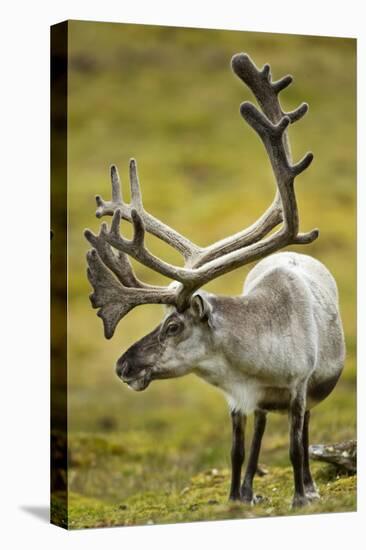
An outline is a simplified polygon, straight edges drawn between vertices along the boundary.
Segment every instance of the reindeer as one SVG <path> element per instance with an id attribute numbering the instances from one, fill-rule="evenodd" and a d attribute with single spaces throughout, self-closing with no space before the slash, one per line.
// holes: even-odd
<path id="1" fill-rule="evenodd" d="M 144 304 L 166 304 L 167 312 L 161 323 L 151 332 L 129 348 L 117 361 L 116 371 L 119 378 L 135 391 L 145 390 L 152 381 L 179 377 L 192 372 L 223 391 L 230 407 L 232 423 L 231 476 L 230 499 L 254 504 L 253 481 L 257 468 L 262 437 L 265 430 L 267 411 L 287 412 L 289 416 L 290 436 L 289 454 L 293 469 L 294 483 L 293 507 L 302 506 L 320 497 L 310 471 L 308 450 L 310 410 L 328 396 L 335 386 L 343 368 L 345 349 L 336 283 L 326 267 L 310 256 L 292 252 L 269 255 L 289 245 L 311 244 L 318 236 L 318 229 L 301 234 L 293 180 L 311 164 L 314 155 L 308 152 L 298 164 L 292 164 L 287 128 L 307 114 L 308 106 L 305 102 L 292 112 L 283 112 L 277 95 L 293 81 L 289 75 L 273 82 L 268 63 L 260 71 L 247 54 L 236 54 L 232 60 L 233 72 L 253 91 L 262 111 L 249 102 L 241 103 L 240 113 L 262 140 L 270 160 L 277 185 L 276 197 L 265 213 L 248 228 L 206 247 L 198 246 L 148 213 L 143 206 L 135 159 L 130 161 L 130 205 L 123 201 L 117 167 L 111 166 L 112 200 L 107 202 L 97 195 L 97 217 L 113 216 L 110 228 L 103 222 L 98 236 L 86 229 L 85 236 L 93 248 L 87 253 L 88 277 L 94 291 L 90 297 L 92 306 L 99 309 L 97 315 L 102 318 L 107 340 L 113 336 L 117 323 L 134 307 Z M 247 276 L 242 295 L 234 297 L 218 296 L 199 290 L 203 285 L 233 270 L 256 260 L 261 260 Z M 184 257 L 184 267 L 169 264 L 151 253 L 144 243 L 145 231 L 169 244 Z M 151 286 L 139 280 L 134 273 L 129 257 L 172 280 L 169 286 Z M 241 485 L 241 472 L 244 460 L 245 420 L 250 413 L 254 413 L 254 433 L 244 479 Z M 132 223 L 134 233 L 131 241 L 120 234 L 120 218 Z"/>

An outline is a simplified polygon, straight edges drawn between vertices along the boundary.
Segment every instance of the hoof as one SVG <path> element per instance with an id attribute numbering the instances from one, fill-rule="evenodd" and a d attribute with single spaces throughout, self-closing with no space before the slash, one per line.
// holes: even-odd
<path id="1" fill-rule="evenodd" d="M 306 506 L 310 504 L 310 501 L 307 496 L 295 495 L 292 502 L 292 509 L 300 508 Z"/>
<path id="2" fill-rule="evenodd" d="M 242 495 L 241 497 L 241 501 L 246 504 L 250 504 L 252 506 L 259 504 L 263 502 L 264 498 L 262 495 L 251 495 L 247 494 L 249 495 Z"/>
<path id="3" fill-rule="evenodd" d="M 312 490 L 310 491 L 306 491 L 306 497 L 312 502 L 320 499 L 321 498 L 319 492 L 316 490 Z"/>
<path id="4" fill-rule="evenodd" d="M 306 497 L 311 501 L 319 500 L 320 499 L 320 495 L 315 485 L 310 485 L 312 486 L 305 487 L 305 489 Z"/>
<path id="5" fill-rule="evenodd" d="M 252 501 L 252 505 L 261 504 L 265 499 L 262 495 L 258 494 L 256 495 L 254 495 Z"/>
<path id="6" fill-rule="evenodd" d="M 229 502 L 236 502 L 241 501 L 240 495 L 238 494 L 230 494 L 229 498 Z"/>

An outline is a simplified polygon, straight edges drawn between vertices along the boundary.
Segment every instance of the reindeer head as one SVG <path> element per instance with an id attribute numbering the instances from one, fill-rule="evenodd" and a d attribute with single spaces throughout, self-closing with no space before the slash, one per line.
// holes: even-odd
<path id="1" fill-rule="evenodd" d="M 111 338 L 119 321 L 135 306 L 150 303 L 166 304 L 171 311 L 156 329 L 131 347 L 117 362 L 117 374 L 135 390 L 144 390 L 152 379 L 181 376 L 193 370 L 198 363 L 208 358 L 212 336 L 208 298 L 196 291 L 206 283 L 241 266 L 262 258 L 290 244 L 309 244 L 318 237 L 318 229 L 300 235 L 294 184 L 295 177 L 305 170 L 314 158 L 310 152 L 297 164 L 292 164 L 287 132 L 287 127 L 307 114 L 308 106 L 304 103 L 292 112 L 283 113 L 277 94 L 292 82 L 292 77 L 286 76 L 276 82 L 272 82 L 269 64 L 258 70 L 247 54 L 236 54 L 232 60 L 232 68 L 239 78 L 245 82 L 255 95 L 263 112 L 247 101 L 239 107 L 243 118 L 257 133 L 263 142 L 270 160 L 277 185 L 276 197 L 267 211 L 251 226 L 235 234 L 206 247 L 200 247 L 149 214 L 143 207 L 135 159 L 130 161 L 131 204 L 125 203 L 122 198 L 120 181 L 116 167 L 111 166 L 112 200 L 107 202 L 97 195 L 97 217 L 108 215 L 113 216 L 110 228 L 103 222 L 98 236 L 86 229 L 85 236 L 93 247 L 87 254 L 89 280 L 94 290 L 90 297 L 92 306 L 99 309 L 98 314 L 103 320 L 105 337 Z M 172 265 L 153 255 L 147 248 L 144 241 L 146 231 L 163 240 L 182 254 L 185 262 L 183 267 Z M 176 282 L 166 287 L 147 285 L 136 278 L 128 256 Z M 119 234 L 121 217 L 133 224 L 134 234 L 130 241 Z M 282 222 L 282 226 L 274 234 L 268 234 Z"/>
<path id="2" fill-rule="evenodd" d="M 150 333 L 130 347 L 117 361 L 116 370 L 117 375 L 134 390 L 139 391 L 145 389 L 152 380 L 181 377 L 200 367 L 213 353 L 211 326 L 211 309 L 208 296 L 205 292 L 192 296 L 189 306 L 182 312 L 172 307 L 161 323 Z"/>

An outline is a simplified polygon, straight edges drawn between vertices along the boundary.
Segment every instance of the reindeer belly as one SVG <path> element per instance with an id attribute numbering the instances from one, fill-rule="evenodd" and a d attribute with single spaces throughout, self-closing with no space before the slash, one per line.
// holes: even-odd
<path id="1" fill-rule="evenodd" d="M 336 385 L 339 379 L 342 372 L 342 366 L 338 370 L 326 378 L 320 380 L 316 378 L 316 373 L 312 376 L 309 382 L 308 387 L 307 399 L 308 407 L 311 408 L 322 401 L 332 392 Z"/>
<path id="2" fill-rule="evenodd" d="M 286 387 L 282 386 L 268 385 L 255 378 L 239 375 L 230 371 L 225 373 L 225 377 L 215 376 L 208 376 L 208 374 L 197 373 L 209 383 L 221 389 L 225 395 L 231 410 L 241 411 L 244 414 L 249 414 L 258 409 L 270 412 L 286 413 L 289 409 L 290 405 L 292 383 Z M 310 378 L 308 386 L 307 399 L 307 408 L 310 409 L 327 397 L 334 388 L 343 369 L 339 368 L 328 376 L 322 378 L 315 372 Z"/>
<path id="3" fill-rule="evenodd" d="M 262 390 L 262 395 L 256 407 L 261 410 L 268 411 L 284 412 L 288 411 L 290 403 L 290 392 L 288 388 L 283 388 L 267 387 Z"/>
<path id="4" fill-rule="evenodd" d="M 286 412 L 289 410 L 290 402 L 290 391 L 286 388 L 267 387 L 262 389 L 261 396 L 257 404 L 258 409 L 270 412 Z M 307 395 L 307 401 L 306 408 L 310 409 L 325 399 L 334 389 L 341 375 L 342 370 L 341 368 L 334 374 L 321 380 L 317 380 L 316 376 L 312 376 L 309 381 Z"/>

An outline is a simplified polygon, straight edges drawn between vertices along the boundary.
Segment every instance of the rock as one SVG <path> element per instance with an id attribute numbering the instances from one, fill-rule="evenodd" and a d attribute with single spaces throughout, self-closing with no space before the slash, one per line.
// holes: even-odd
<path id="1" fill-rule="evenodd" d="M 258 464 L 256 474 L 260 477 L 262 477 L 268 474 L 269 473 L 268 469 L 261 464 Z"/>
<path id="2" fill-rule="evenodd" d="M 309 447 L 309 455 L 311 459 L 322 461 L 332 464 L 338 468 L 352 474 L 357 473 L 357 444 L 356 440 L 349 440 L 341 443 L 325 445 L 323 444 L 313 445 Z"/>

